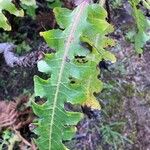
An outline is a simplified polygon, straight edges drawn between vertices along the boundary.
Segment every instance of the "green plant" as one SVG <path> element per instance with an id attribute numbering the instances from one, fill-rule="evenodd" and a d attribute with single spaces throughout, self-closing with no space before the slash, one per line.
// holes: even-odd
<path id="1" fill-rule="evenodd" d="M 62 1 L 60 0 L 47 0 L 48 4 L 49 9 L 50 8 L 61 7 L 62 5 Z"/>
<path id="2" fill-rule="evenodd" d="M 142 2 L 145 7 L 145 8 L 150 9 L 150 0 L 142 0 Z"/>
<path id="3" fill-rule="evenodd" d="M 11 150 L 13 149 L 14 145 L 16 142 L 20 142 L 20 141 L 19 137 L 12 132 L 13 131 L 8 130 L 4 130 L 2 136 L 2 140 L 0 140 L 0 150 L 6 149 Z"/>
<path id="4" fill-rule="evenodd" d="M 119 128 L 123 125 L 124 125 L 124 122 L 117 122 L 109 124 L 106 125 L 102 125 L 102 127 L 100 129 L 102 133 L 102 138 L 103 136 L 104 143 L 106 143 L 112 146 L 113 146 L 114 149 L 117 150 L 119 145 L 122 145 L 120 144 L 124 145 L 125 141 L 129 142 L 129 143 L 133 144 L 131 140 L 130 140 L 126 137 L 120 134 L 117 130 Z"/>
<path id="5" fill-rule="evenodd" d="M 6 41 L 10 43 L 17 44 L 16 53 L 20 55 L 20 54 L 29 52 L 31 49 L 30 45 L 27 43 L 25 39 L 27 38 L 27 34 L 24 34 L 16 33 L 15 36 L 12 36 L 12 35 L 5 32 L 1 33 L 0 36 L 1 36 L 0 41 L 1 43 L 6 42 Z"/>
<path id="6" fill-rule="evenodd" d="M 36 0 L 21 0 L 20 2 L 22 3 L 20 4 L 23 9 L 24 11 L 25 9 L 26 14 L 34 19 L 35 19 L 36 15 L 35 11 L 38 6 L 37 7 Z"/>
<path id="7" fill-rule="evenodd" d="M 54 12 L 57 22 L 61 29 L 55 29 L 40 33 L 44 38 L 50 47 L 57 51 L 53 54 L 46 54 L 44 60 L 39 61 L 38 66 L 39 71 L 46 73 L 51 77 L 45 80 L 35 75 L 34 81 L 35 85 L 35 95 L 42 98 L 46 98 L 46 102 L 41 105 L 37 103 L 33 102 L 32 106 L 35 113 L 38 117 L 37 127 L 35 133 L 39 136 L 36 142 L 40 150 L 62 150 L 66 148 L 61 141 L 69 140 L 72 138 L 76 130 L 75 125 L 79 122 L 83 115 L 78 112 L 70 112 L 65 109 L 65 103 L 69 103 L 74 104 L 83 105 L 87 104 L 96 109 L 100 109 L 99 103 L 96 100 L 94 93 L 101 91 L 102 87 L 102 82 L 98 79 L 99 71 L 97 66 L 99 62 L 102 58 L 113 61 L 115 61 L 115 57 L 110 53 L 104 49 L 109 45 L 114 45 L 114 41 L 106 36 L 109 33 L 113 31 L 112 27 L 106 20 L 107 14 L 103 7 L 97 4 L 93 4 L 89 5 L 87 1 L 83 1 L 77 8 L 72 11 L 65 8 L 54 8 Z M 82 45 L 86 44 L 89 45 L 90 49 Z"/>
<path id="8" fill-rule="evenodd" d="M 133 13 L 132 13 L 134 18 L 136 22 L 136 31 L 134 35 L 134 40 L 135 48 L 136 52 L 140 54 L 143 53 L 143 49 L 142 49 L 148 40 L 150 40 L 150 36 L 148 32 L 148 31 L 150 28 L 150 22 L 146 16 L 145 16 L 141 10 L 137 8 L 137 6 L 141 0 L 129 0 L 129 2 L 130 2 L 133 9 Z M 146 6 L 146 3 L 149 7 L 150 6 L 149 2 L 148 4 L 149 0 L 148 2 L 144 0 L 142 0 Z"/>
<path id="9" fill-rule="evenodd" d="M 0 140 L 0 149 L 2 150 L 3 148 L 3 146 L 8 144 L 8 140 L 10 140 L 11 136 L 11 132 L 9 130 L 5 130 L 2 135 L 2 140 Z"/>
<path id="10" fill-rule="evenodd" d="M 112 7 L 115 8 L 120 8 L 118 7 L 122 6 L 123 2 L 123 0 L 111 0 Z"/>
<path id="11" fill-rule="evenodd" d="M 21 8 L 20 10 L 16 8 L 15 4 L 12 3 L 12 0 L 0 0 L 0 28 L 4 28 L 2 29 L 10 31 L 11 30 L 11 26 L 9 24 L 7 19 L 4 14 L 3 10 L 5 10 L 14 15 L 19 17 L 23 17 L 24 16 L 24 12 Z M 36 4 L 35 0 L 29 0 L 31 1 L 27 0 L 21 0 L 21 2 L 23 5 L 30 6 L 36 6 Z"/>

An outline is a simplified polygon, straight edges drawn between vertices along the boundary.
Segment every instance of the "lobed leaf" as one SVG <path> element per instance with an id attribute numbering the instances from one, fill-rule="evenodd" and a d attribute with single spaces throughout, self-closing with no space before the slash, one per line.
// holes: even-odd
<path id="1" fill-rule="evenodd" d="M 100 44 L 103 42 L 99 42 L 99 38 L 103 40 L 110 39 L 105 35 L 112 31 L 112 27 L 106 22 L 107 13 L 102 7 L 96 4 L 89 5 L 87 1 L 85 0 L 76 8 L 72 11 L 62 8 L 55 8 L 54 12 L 57 22 L 61 29 L 55 29 L 39 33 L 44 38 L 50 47 L 57 51 L 53 54 L 46 54 L 44 60 L 39 61 L 38 66 L 39 71 L 48 74 L 49 78 L 46 80 L 39 77 L 35 76 L 34 80 L 35 86 L 35 95 L 42 98 L 46 98 L 46 102 L 42 104 L 38 104 L 33 101 L 33 109 L 36 115 L 39 117 L 37 127 L 35 132 L 40 137 L 36 140 L 39 150 L 63 150 L 68 149 L 63 145 L 62 141 L 71 139 L 74 134 L 76 130 L 75 125 L 80 121 L 83 116 L 80 112 L 68 112 L 65 108 L 65 104 L 68 103 L 82 105 L 87 105 L 94 109 L 100 109 L 100 106 L 95 97 L 94 93 L 100 92 L 102 88 L 102 82 L 98 78 L 100 70 L 97 66 L 100 60 L 105 57 L 106 52 L 113 57 L 115 56 L 104 50 L 104 47 L 108 47 L 106 43 L 102 45 Z M 84 46 L 85 43 L 92 46 L 92 50 Z M 101 51 L 104 51 L 102 56 Z M 114 42 L 111 40 L 112 41 L 107 43 Z"/>

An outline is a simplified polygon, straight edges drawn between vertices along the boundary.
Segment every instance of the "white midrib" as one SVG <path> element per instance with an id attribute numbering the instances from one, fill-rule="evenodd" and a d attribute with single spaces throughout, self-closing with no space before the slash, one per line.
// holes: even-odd
<path id="1" fill-rule="evenodd" d="M 80 15 L 81 17 L 82 13 L 86 7 L 88 3 L 85 0 L 80 6 L 80 8 L 79 6 L 77 12 L 78 10 L 78 12 L 76 16 L 73 24 L 72 25 L 72 29 L 71 27 L 70 33 L 67 40 L 66 41 L 64 53 L 61 65 L 60 71 L 58 77 L 57 85 L 56 86 L 56 90 L 54 98 L 53 106 L 50 123 L 49 134 L 49 150 L 51 150 L 52 144 L 52 134 L 53 130 L 54 118 L 56 106 L 58 98 L 58 95 L 60 87 L 62 77 L 65 65 L 66 56 L 67 56 L 70 46 L 74 39 L 72 38 L 74 38 L 74 34 L 76 30 L 76 28 L 80 20 Z"/>

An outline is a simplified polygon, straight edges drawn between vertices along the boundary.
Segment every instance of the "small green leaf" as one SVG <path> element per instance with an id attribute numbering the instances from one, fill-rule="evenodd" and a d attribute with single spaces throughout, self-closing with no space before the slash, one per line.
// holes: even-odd
<path id="1" fill-rule="evenodd" d="M 36 1 L 34 0 L 21 0 L 21 3 L 27 6 L 32 6 L 36 7 Z"/>
<path id="2" fill-rule="evenodd" d="M 51 3 L 48 3 L 48 7 L 52 9 L 56 7 L 61 7 L 63 3 L 61 0 L 46 0 Z"/>

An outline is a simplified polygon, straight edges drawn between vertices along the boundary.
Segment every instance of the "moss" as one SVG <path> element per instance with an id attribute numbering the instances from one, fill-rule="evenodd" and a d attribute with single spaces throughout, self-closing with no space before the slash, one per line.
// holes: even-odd
<path id="1" fill-rule="evenodd" d="M 103 90 L 98 97 L 100 100 L 101 98 L 102 104 L 104 101 L 104 104 L 106 100 L 107 102 L 108 103 L 103 106 L 103 110 L 106 112 L 109 117 L 111 117 L 115 115 L 115 114 L 119 114 L 122 110 L 123 108 L 123 104 L 124 100 L 122 94 L 123 92 L 121 88 L 120 89 L 121 84 L 120 86 L 119 83 L 115 80 L 110 80 L 109 83 L 105 84 L 107 83 L 104 84 L 104 88 Z"/>
<path id="2" fill-rule="evenodd" d="M 129 82 L 128 84 L 123 84 L 123 86 L 122 84 L 124 91 L 123 95 L 129 98 L 133 97 L 134 96 L 136 92 L 136 88 L 135 85 L 131 83 L 131 85 Z"/>
<path id="3" fill-rule="evenodd" d="M 134 144 L 137 140 L 137 133 L 136 129 L 134 130 L 130 133 L 130 137 L 129 137 Z"/>

